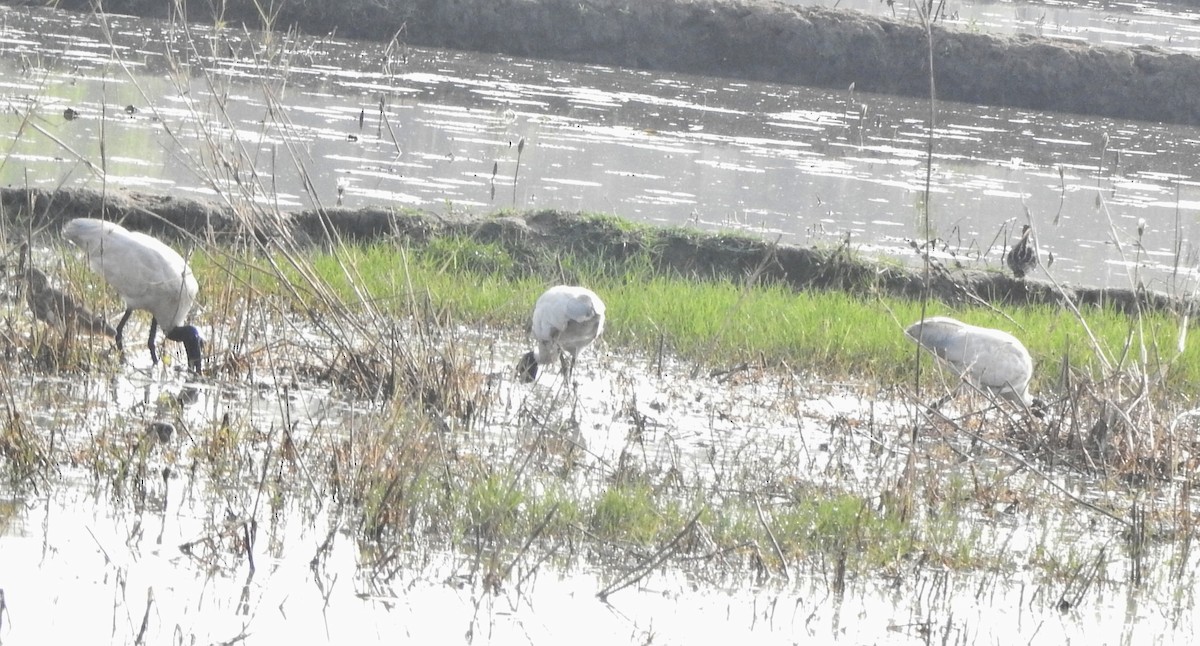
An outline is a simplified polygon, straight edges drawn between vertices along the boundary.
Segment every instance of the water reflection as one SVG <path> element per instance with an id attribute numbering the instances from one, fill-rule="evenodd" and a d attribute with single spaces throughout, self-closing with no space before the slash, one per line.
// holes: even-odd
<path id="1" fill-rule="evenodd" d="M 547 207 L 609 212 L 645 221 L 736 231 L 799 243 L 849 241 L 870 252 L 914 260 L 907 239 L 924 237 L 926 104 L 908 99 L 463 53 L 412 49 L 403 61 L 388 59 L 377 45 L 326 40 L 267 44 L 235 34 L 200 31 L 213 54 L 198 54 L 182 45 L 178 34 L 128 18 L 110 17 L 114 46 L 81 17 L 10 9 L 0 37 L 8 108 L 0 123 L 13 139 L 0 173 L 7 184 L 103 186 L 198 195 L 235 203 L 249 200 L 286 209 L 381 204 L 450 212 Z M 959 262 L 1000 267 L 1004 245 L 1029 215 L 1057 279 L 1081 284 L 1128 286 L 1134 274 L 1149 287 L 1184 293 L 1193 289 L 1199 193 L 1194 167 L 1200 135 L 1194 128 L 941 103 L 930 188 L 930 231 Z M 1133 231 L 1143 217 L 1149 225 L 1140 241 Z M 81 116 L 64 120 L 66 107 Z"/>
<path id="2" fill-rule="evenodd" d="M 688 644 L 717 638 L 721 643 L 792 644 L 805 642 L 917 644 L 944 643 L 1067 643 L 1098 632 L 1111 636 L 1109 643 L 1187 643 L 1194 624 L 1187 595 L 1131 596 L 1105 589 L 1087 605 L 1062 612 L 1056 609 L 1062 587 L 1035 584 L 1018 571 L 1002 582 L 925 567 L 900 574 L 897 581 L 851 581 L 843 595 L 831 593 L 825 577 L 805 577 L 763 586 L 711 572 L 660 571 L 600 602 L 595 595 L 610 578 L 581 564 L 560 571 L 533 561 L 519 565 L 526 578 L 494 592 L 481 585 L 470 555 L 447 552 L 411 556 L 394 580 L 378 581 L 357 571 L 364 556 L 348 537 L 337 534 L 323 559 L 312 561 L 313 549 L 325 536 L 283 521 L 271 528 L 283 548 L 260 556 L 260 570 L 248 578 L 243 566 L 221 570 L 179 554 L 176 545 L 204 534 L 207 528 L 197 521 L 209 512 L 185 507 L 115 519 L 88 509 L 90 505 L 69 495 L 55 495 L 19 516 L 16 535 L 4 538 L 6 617 L 3 636 L 14 643 L 84 643 L 101 634 L 116 643 L 180 641 L 186 643 L 510 643 L 555 644 L 578 640 L 582 629 L 596 642 Z M 69 608 L 70 621 L 45 621 Z"/>

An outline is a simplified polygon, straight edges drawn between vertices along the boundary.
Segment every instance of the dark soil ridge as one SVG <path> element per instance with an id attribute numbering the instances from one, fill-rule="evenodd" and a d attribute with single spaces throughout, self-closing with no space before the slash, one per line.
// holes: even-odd
<path id="1" fill-rule="evenodd" d="M 820 249 L 772 243 L 748 237 L 635 224 L 612 217 L 548 210 L 449 219 L 431 214 L 380 208 L 310 210 L 280 214 L 277 218 L 241 217 L 218 203 L 174 196 L 128 192 L 106 194 L 88 189 L 45 190 L 0 188 L 0 215 L 17 237 L 29 229 L 54 235 L 69 218 L 102 217 L 132 228 L 175 239 L 188 237 L 211 242 L 233 242 L 253 234 L 261 239 L 281 238 L 305 245 L 327 246 L 338 240 L 365 242 L 390 240 L 419 247 L 440 237 L 456 236 L 499 245 L 517 261 L 518 272 L 558 278 L 560 256 L 571 255 L 617 267 L 630 260 L 649 259 L 658 272 L 700 279 L 756 280 L 784 284 L 796 290 L 840 290 L 861 296 L 886 295 L 919 300 L 927 294 L 948 304 L 1006 306 L 1042 304 L 1108 307 L 1131 315 L 1138 312 L 1193 313 L 1196 301 L 1149 290 L 1063 287 L 1061 292 L 1050 283 L 1034 280 L 1019 281 L 1001 272 L 946 267 L 934 260 L 929 272 L 861 258 L 848 244 Z M 587 283 L 587 276 L 567 276 L 571 282 Z"/>
<path id="2" fill-rule="evenodd" d="M 295 28 L 308 33 L 388 42 L 395 36 L 407 44 L 800 85 L 873 92 L 924 98 L 929 96 L 927 31 L 915 22 L 868 16 L 859 12 L 787 5 L 771 0 L 373 0 L 326 2 L 284 0 L 272 4 L 275 28 Z M 937 98 L 974 103 L 1196 125 L 1200 123 L 1200 58 L 1147 46 L 1130 48 L 1101 47 L 1025 35 L 1006 37 L 944 28 L 935 21 L 932 31 Z M 222 4 L 221 21 L 230 26 L 264 27 L 256 1 L 230 0 Z M 109 0 L 103 4 L 108 12 L 168 18 L 174 3 L 144 0 Z M 210 3 L 187 3 L 189 19 L 213 24 Z M 93 0 L 62 0 L 58 7 L 89 11 Z"/>

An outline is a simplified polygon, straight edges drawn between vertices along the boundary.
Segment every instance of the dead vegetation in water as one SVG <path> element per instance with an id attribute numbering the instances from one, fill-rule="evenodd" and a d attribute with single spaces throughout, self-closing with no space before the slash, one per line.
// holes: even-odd
<path id="1" fill-rule="evenodd" d="M 1047 404 L 1044 416 L 1033 415 L 1034 411 L 1020 409 L 1006 402 L 994 401 L 980 394 L 966 400 L 976 404 L 955 412 L 925 410 L 922 423 L 944 435 L 958 434 L 989 441 L 1008 448 L 1033 463 L 1052 469 L 1061 469 L 1132 484 L 1155 482 L 1192 481 L 1197 475 L 1195 457 L 1200 449 L 1195 412 L 1171 406 L 1170 400 L 1129 388 L 1126 374 L 1098 382 L 1083 374 L 1073 374 Z"/>

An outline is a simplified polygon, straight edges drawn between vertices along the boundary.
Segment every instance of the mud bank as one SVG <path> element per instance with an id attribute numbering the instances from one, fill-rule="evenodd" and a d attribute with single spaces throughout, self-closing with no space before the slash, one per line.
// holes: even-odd
<path id="1" fill-rule="evenodd" d="M 307 34 L 388 41 L 394 37 L 402 44 L 493 52 L 511 55 L 841 89 L 854 85 L 857 90 L 915 97 L 929 96 L 929 60 L 926 30 L 920 24 L 844 11 L 791 6 L 768 0 L 352 0 L 332 4 L 287 0 L 273 4 L 275 29 L 297 28 Z M 937 97 L 946 100 L 1196 125 L 1200 123 L 1200 102 L 1193 100 L 1200 83 L 1200 58 L 1147 47 L 1123 48 L 1095 47 L 1030 36 L 1001 37 L 946 28 L 935 23 L 931 30 Z M 257 4 L 246 0 L 224 2 L 221 23 L 235 29 L 264 27 Z M 104 3 L 107 12 L 166 18 L 179 11 L 169 3 L 117 0 Z M 188 19 L 212 25 L 212 11 L 207 3 L 187 4 Z M 91 11 L 91 0 L 67 0 L 58 4 L 63 8 Z"/>
<path id="2" fill-rule="evenodd" d="M 815 248 L 770 243 L 747 237 L 638 225 L 612 218 L 549 210 L 459 219 L 379 208 L 313 210 L 281 214 L 276 218 L 239 214 L 216 203 L 163 195 L 72 190 L 49 191 L 0 188 L 0 209 L 14 237 L 31 228 L 53 234 L 66 220 L 76 217 L 104 217 L 137 229 L 176 238 L 189 237 L 208 242 L 232 242 L 246 236 L 304 246 L 326 246 L 340 240 L 361 242 L 390 240 L 420 246 L 442 236 L 457 236 L 500 245 L 520 262 L 518 271 L 548 276 L 559 276 L 557 258 L 564 253 L 617 265 L 633 259 L 649 259 L 658 271 L 703 279 L 743 280 L 748 276 L 805 290 L 839 290 L 866 296 L 882 293 L 903 298 L 921 299 L 925 294 L 952 305 L 990 304 L 995 305 L 1060 304 L 1067 300 L 1078 306 L 1108 307 L 1128 313 L 1141 311 L 1192 312 L 1195 302 L 1157 292 L 1093 288 L 1062 288 L 1034 280 L 1019 281 L 1000 272 L 955 268 L 934 262 L 928 271 L 875 261 L 855 253 L 853 244 Z"/>

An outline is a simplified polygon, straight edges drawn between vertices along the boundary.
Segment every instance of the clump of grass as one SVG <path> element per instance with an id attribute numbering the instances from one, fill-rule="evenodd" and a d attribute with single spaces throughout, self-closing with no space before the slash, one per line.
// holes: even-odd
<path id="1" fill-rule="evenodd" d="M 658 508 L 662 500 L 656 500 L 653 490 L 644 482 L 619 482 L 605 489 L 595 501 L 590 520 L 590 527 L 600 539 L 612 542 L 622 542 L 645 545 L 664 533 L 663 529 L 667 522 Z"/>
<path id="2" fill-rule="evenodd" d="M 436 237 L 422 250 L 421 260 L 441 269 L 442 272 L 469 273 L 484 275 L 495 275 L 508 276 L 512 274 L 516 265 L 516 261 L 505 248 L 495 243 L 482 243 L 470 238 L 459 236 Z"/>
<path id="3" fill-rule="evenodd" d="M 857 375 L 888 381 L 903 381 L 913 348 L 903 334 L 904 327 L 922 316 L 919 303 L 899 298 L 865 297 L 838 291 L 797 292 L 782 284 L 747 285 L 726 279 L 701 280 L 658 273 L 648 257 L 635 258 L 614 269 L 577 256 L 563 256 L 558 265 L 603 296 L 608 306 L 607 342 L 656 352 L 661 341 L 684 358 L 720 365 L 755 359 L 832 376 Z M 341 247 L 334 253 L 319 253 L 312 260 L 315 273 L 344 304 L 361 300 L 392 317 L 435 314 L 448 320 L 521 329 L 536 298 L 554 276 L 538 277 L 512 271 L 512 258 L 493 245 L 455 239 L 427 247 L 400 247 L 384 243 Z M 1064 360 L 1085 374 L 1098 374 L 1103 367 L 1083 326 L 1072 315 L 1050 306 L 1031 306 L 1001 312 L 986 308 L 931 308 L 927 315 L 948 314 L 978 325 L 1007 329 L 1023 339 L 1038 363 L 1034 388 L 1052 383 L 1052 366 Z M 1121 313 L 1101 307 L 1084 310 L 1088 325 L 1108 356 L 1127 358 L 1110 369 L 1130 365 L 1132 342 L 1146 346 L 1148 366 L 1169 385 L 1182 390 L 1200 386 L 1200 351 L 1189 347 L 1176 353 L 1180 321 L 1166 314 L 1146 314 L 1138 323 Z M 216 268 L 197 262 L 202 280 Z M 279 294 L 279 287 L 263 286 L 262 295 Z"/>
<path id="4" fill-rule="evenodd" d="M 29 423 L 21 413 L 8 409 L 0 424 L 0 465 L 8 475 L 8 481 L 14 485 L 25 485 L 37 480 L 52 464 L 49 446 L 40 438 L 35 427 Z"/>
<path id="5" fill-rule="evenodd" d="M 143 426 L 136 418 L 122 414 L 111 415 L 106 413 L 82 417 L 79 422 L 88 440 L 80 443 L 70 453 L 70 463 L 84 466 L 89 472 L 95 483 L 104 487 L 115 500 L 122 500 L 129 497 L 144 498 L 151 468 L 149 462 L 154 442 L 152 438 L 148 437 Z"/>
<path id="6" fill-rule="evenodd" d="M 507 537 L 517 522 L 521 508 L 526 502 L 526 493 L 509 478 L 504 477 L 499 473 L 491 471 L 471 481 L 463 493 L 463 500 L 466 526 L 465 533 L 479 540 L 493 540 L 499 537 Z"/>
<path id="7" fill-rule="evenodd" d="M 187 455 L 190 459 L 194 468 L 204 473 L 214 482 L 235 482 L 254 477 L 252 469 L 255 463 L 253 447 L 261 445 L 262 438 L 243 420 L 227 413 L 206 428 L 197 430 L 195 443 L 191 445 Z"/>
<path id="8" fill-rule="evenodd" d="M 91 337 L 81 334 L 65 336 L 53 331 L 36 325 L 30 332 L 24 356 L 35 370 L 52 373 L 91 372 L 100 369 L 111 367 L 118 356 L 111 340 L 101 337 Z"/>
<path id="9" fill-rule="evenodd" d="M 915 556 L 964 569 L 980 566 L 983 556 L 974 537 L 962 535 L 954 529 L 965 523 L 965 508 L 939 505 L 937 522 L 914 523 L 858 494 L 804 485 L 795 488 L 788 502 L 777 502 L 768 507 L 755 502 L 752 496 L 734 496 L 722 503 L 720 514 L 707 515 L 713 539 L 721 546 L 754 546 L 753 557 L 773 569 L 789 563 L 831 566 L 840 572 L 893 571 Z"/>
<path id="10" fill-rule="evenodd" d="M 360 532 L 368 540 L 383 545 L 396 545 L 412 534 L 444 534 L 452 524 L 441 511 L 450 497 L 450 490 L 446 481 L 445 457 L 435 430 L 416 415 L 402 415 L 393 418 L 375 438 L 355 434 L 329 458 L 328 467 L 332 475 L 331 493 L 343 505 L 359 510 Z"/>

